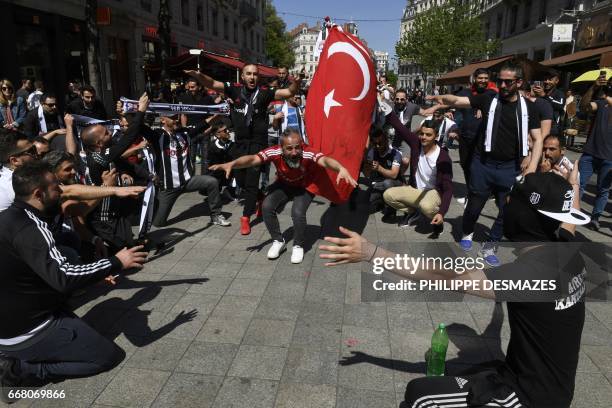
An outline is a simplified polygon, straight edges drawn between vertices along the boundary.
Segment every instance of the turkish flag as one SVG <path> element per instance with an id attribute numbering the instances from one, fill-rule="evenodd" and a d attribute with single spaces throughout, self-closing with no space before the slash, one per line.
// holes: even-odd
<path id="1" fill-rule="evenodd" d="M 305 114 L 305 122 L 309 145 L 314 150 L 322 152 L 341 163 L 350 173 L 354 180 L 358 179 L 364 151 L 366 147 L 376 98 L 376 76 L 373 62 L 366 48 L 357 37 L 342 31 L 335 25 L 330 29 L 315 73 L 308 92 Z M 316 166 L 316 172 L 312 176 L 312 182 L 305 188 L 312 193 L 322 196 L 337 204 L 347 201 L 354 187 L 342 181 L 336 185 L 337 172 Z"/>

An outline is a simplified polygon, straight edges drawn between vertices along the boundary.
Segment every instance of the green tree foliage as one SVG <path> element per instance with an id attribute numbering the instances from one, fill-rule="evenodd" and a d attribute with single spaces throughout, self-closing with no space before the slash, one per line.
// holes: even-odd
<path id="1" fill-rule="evenodd" d="M 265 8 L 265 16 L 266 42 L 265 40 L 266 55 L 272 62 L 273 66 L 283 66 L 292 67 L 295 62 L 295 56 L 292 47 L 292 39 L 286 31 L 286 24 L 276 13 L 276 11 L 270 0 L 267 0 Z"/>
<path id="2" fill-rule="evenodd" d="M 396 73 L 392 71 L 388 70 L 385 72 L 386 80 L 387 78 L 387 83 L 391 84 L 394 88 L 398 85 L 397 84 L 398 77 Z"/>
<path id="3" fill-rule="evenodd" d="M 421 67 L 422 73 L 436 76 L 465 65 L 476 59 L 481 59 L 494 52 L 499 46 L 498 41 L 487 41 L 478 12 L 478 2 L 471 0 L 448 0 L 445 4 L 435 7 L 416 15 L 412 30 L 406 32 L 396 45 L 396 54 L 402 60 L 412 61 Z"/>

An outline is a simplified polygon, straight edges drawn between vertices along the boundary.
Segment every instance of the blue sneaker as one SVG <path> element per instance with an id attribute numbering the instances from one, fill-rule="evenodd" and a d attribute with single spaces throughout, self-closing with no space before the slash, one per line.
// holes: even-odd
<path id="1" fill-rule="evenodd" d="M 495 244 L 487 242 L 488 243 L 484 243 L 481 249 L 478 254 L 478 255 L 484 259 L 486 264 L 492 267 L 497 267 L 501 265 L 500 261 L 496 254 L 497 248 Z"/>
<path id="2" fill-rule="evenodd" d="M 472 250 L 472 240 L 470 239 L 462 239 L 459 243 L 460 246 L 463 250 L 467 252 Z"/>

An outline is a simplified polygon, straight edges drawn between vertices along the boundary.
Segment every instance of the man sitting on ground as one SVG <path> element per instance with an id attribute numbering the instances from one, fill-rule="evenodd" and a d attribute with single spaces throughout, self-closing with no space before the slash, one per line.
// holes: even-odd
<path id="1" fill-rule="evenodd" d="M 403 126 L 395 113 L 389 113 L 386 118 L 387 122 L 393 126 L 401 137 L 410 145 L 411 154 L 410 163 L 410 176 L 408 186 L 397 187 L 387 190 L 383 196 L 384 200 L 389 206 L 406 214 L 400 224 L 401 227 L 408 227 L 422 213 L 430 220 L 434 229 L 432 238 L 437 238 L 443 230 L 444 216 L 448 210 L 452 196 L 452 162 L 447 151 L 441 148 L 436 142 L 437 135 L 434 122 L 428 119 L 422 123 L 418 137 Z"/>
<path id="2" fill-rule="evenodd" d="M 400 170 L 402 159 L 401 153 L 397 149 L 390 146 L 387 136 L 382 128 L 374 128 L 371 134 L 371 146 L 366 154 L 363 170 L 364 176 L 368 179 L 369 209 L 370 214 L 383 210 L 383 220 L 386 221 L 394 216 L 395 212 L 393 209 L 386 206 L 383 197 L 384 192 L 390 188 L 403 185 Z"/>
<path id="3" fill-rule="evenodd" d="M 125 354 L 119 347 L 95 331 L 73 313 L 64 311 L 64 301 L 69 293 L 97 282 L 122 269 L 141 268 L 147 254 L 141 251 L 141 247 L 125 248 L 112 257 L 103 259 L 91 264 L 79 265 L 70 262 L 59 252 L 47 223 L 60 211 L 61 191 L 58 181 L 45 163 L 37 161 L 25 164 L 14 171 L 12 180 L 15 193 L 15 202 L 0 215 L 0 261 L 3 266 L 0 271 L 0 380 L 2 401 L 11 402 L 10 391 L 34 381 L 44 382 L 61 380 L 65 378 L 90 376 L 111 369 L 123 359 Z"/>

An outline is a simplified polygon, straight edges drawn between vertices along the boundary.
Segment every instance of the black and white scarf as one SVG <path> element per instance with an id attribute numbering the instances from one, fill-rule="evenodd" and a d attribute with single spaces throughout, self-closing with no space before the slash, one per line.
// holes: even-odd
<path id="1" fill-rule="evenodd" d="M 147 113 L 152 113 L 161 115 L 174 114 L 192 114 L 211 115 L 215 114 L 228 115 L 230 111 L 228 102 L 214 105 L 197 105 L 161 103 L 151 102 L 147 109 Z M 120 99 L 123 103 L 123 113 L 134 113 L 138 111 L 138 101 L 121 97 Z"/>
<path id="2" fill-rule="evenodd" d="M 517 106 L 516 116 L 519 141 L 522 156 L 528 156 L 528 142 L 529 128 L 528 124 L 529 120 L 527 105 L 524 98 L 519 93 L 518 97 L 519 99 Z M 496 96 L 492 101 L 489 109 L 487 121 L 485 144 L 485 152 L 491 152 L 494 139 L 497 135 L 501 118 L 501 105 L 499 102 L 499 96 Z"/>

